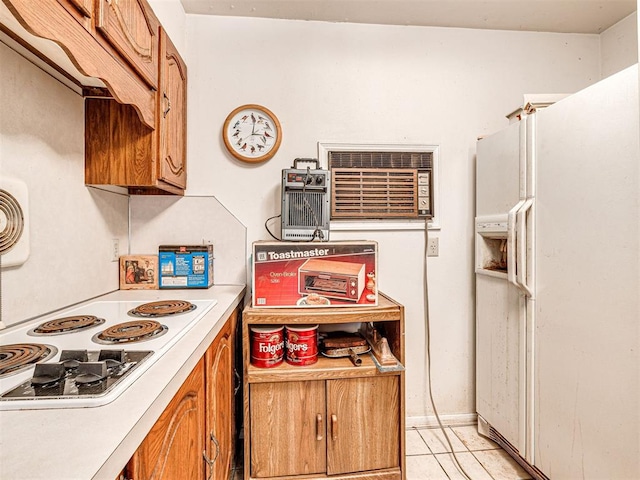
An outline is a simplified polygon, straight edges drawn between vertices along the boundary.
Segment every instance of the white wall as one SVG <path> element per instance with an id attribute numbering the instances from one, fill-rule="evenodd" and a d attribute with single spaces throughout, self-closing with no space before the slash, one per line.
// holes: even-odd
<path id="1" fill-rule="evenodd" d="M 131 246 L 132 251 L 139 254 L 147 253 L 157 254 L 159 245 L 191 245 L 214 244 L 214 285 L 231 284 L 244 284 L 246 277 L 245 267 L 247 254 L 247 244 L 246 229 L 215 197 L 185 196 L 156 196 L 140 195 L 131 197 L 130 202 L 131 213 L 130 218 Z"/>
<path id="2" fill-rule="evenodd" d="M 343 24 L 187 15 L 187 44 L 189 63 L 189 195 L 213 194 L 247 226 L 248 242 L 270 238 L 263 225 L 267 218 L 280 213 L 280 173 L 298 157 L 316 157 L 318 142 L 360 142 L 440 144 L 441 231 L 432 233 L 440 238 L 440 256 L 429 260 L 434 395 L 441 414 L 467 416 L 474 412 L 474 281 L 473 266 L 474 160 L 476 136 L 493 132 L 509 123 L 504 115 L 518 107 L 525 93 L 574 92 L 600 79 L 599 37 L 595 35 L 572 35 Z M 381 289 L 406 306 L 407 386 L 407 423 L 422 423 L 432 412 L 426 401 L 423 302 L 423 231 L 375 231 L 331 233 L 331 239 L 369 239 L 379 241 L 379 284 Z M 265 105 L 277 115 L 283 127 L 283 142 L 276 156 L 262 165 L 242 164 L 225 152 L 220 132 L 225 118 L 234 108 L 247 102 Z"/>
<path id="3" fill-rule="evenodd" d="M 635 12 L 614 25 L 605 31 L 600 36 L 601 60 L 601 77 L 604 78 L 622 70 L 638 62 L 638 41 L 637 12 Z"/>
<path id="4" fill-rule="evenodd" d="M 149 3 L 157 17 L 173 43 L 185 61 L 186 47 L 186 14 L 180 0 L 149 0 Z"/>
<path id="5" fill-rule="evenodd" d="M 241 284 L 245 282 L 246 274 L 247 240 L 246 229 L 231 212 L 227 209 L 214 197 L 213 192 L 206 196 L 193 195 L 188 192 L 184 197 L 164 196 L 132 196 L 130 202 L 130 232 L 132 253 L 156 253 L 159 245 L 190 245 L 208 243 L 214 244 L 214 283 L 218 285 L 223 284 Z M 149 0 L 150 5 L 174 44 L 187 64 L 188 78 L 191 74 L 186 43 L 186 15 L 180 0 Z M 191 162 L 198 162 L 188 150 L 188 170 Z M 192 182 L 193 177 L 189 176 L 188 183 Z M 188 130 L 194 127 L 188 123 Z"/>
<path id="6" fill-rule="evenodd" d="M 30 256 L 24 265 L 2 269 L 2 320 L 7 325 L 118 289 L 118 262 L 112 262 L 112 238 L 119 239 L 121 252 L 127 251 L 128 200 L 126 196 L 84 186 L 84 103 L 82 98 L 0 42 L 0 175 L 26 182 L 29 196 L 30 239 Z"/>

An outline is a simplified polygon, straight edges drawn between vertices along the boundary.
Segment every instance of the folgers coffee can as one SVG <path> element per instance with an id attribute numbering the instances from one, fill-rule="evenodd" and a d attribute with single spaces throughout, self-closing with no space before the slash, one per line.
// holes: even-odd
<path id="1" fill-rule="evenodd" d="M 293 365 L 304 366 L 316 363 L 318 358 L 318 347 L 317 343 L 318 339 L 317 333 L 318 329 L 318 325 L 308 326 L 310 325 L 301 325 L 297 326 L 289 326 L 285 327 L 286 362 Z"/>
<path id="2" fill-rule="evenodd" d="M 251 339 L 251 362 L 254 366 L 266 368 L 273 367 L 281 364 L 283 360 L 284 350 L 283 326 L 277 327 L 250 327 Z"/>

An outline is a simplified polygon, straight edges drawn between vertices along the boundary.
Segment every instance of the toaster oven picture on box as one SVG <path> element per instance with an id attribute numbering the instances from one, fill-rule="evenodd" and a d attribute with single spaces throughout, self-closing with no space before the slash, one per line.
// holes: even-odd
<path id="1" fill-rule="evenodd" d="M 379 303 L 376 284 L 377 262 L 377 243 L 373 241 L 341 242 L 254 242 L 252 259 L 253 281 L 252 307 L 281 307 L 375 306 Z"/>
<path id="2" fill-rule="evenodd" d="M 356 301 L 361 297 L 365 284 L 365 264 L 315 258 L 304 261 L 306 262 L 298 269 L 299 293 L 303 295 L 315 294 L 326 297 Z"/>

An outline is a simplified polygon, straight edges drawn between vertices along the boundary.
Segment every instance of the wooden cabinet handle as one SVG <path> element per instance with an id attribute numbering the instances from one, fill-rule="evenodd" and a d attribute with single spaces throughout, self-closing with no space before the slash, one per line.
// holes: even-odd
<path id="1" fill-rule="evenodd" d="M 233 396 L 235 397 L 238 391 L 242 385 L 242 379 L 239 374 L 237 369 L 235 368 L 234 367 L 233 371 L 235 379 L 235 383 L 234 387 Z"/>
<path id="2" fill-rule="evenodd" d="M 323 439 L 324 428 L 323 427 L 323 419 L 322 414 L 317 414 L 316 421 L 316 437 L 317 441 L 319 441 Z"/>
<path id="3" fill-rule="evenodd" d="M 166 107 L 166 108 L 163 112 L 163 118 L 167 118 L 166 117 L 169 112 L 171 108 L 171 103 L 165 91 L 163 94 L 163 99 L 164 99 L 167 106 Z"/>
<path id="4" fill-rule="evenodd" d="M 220 451 L 220 447 L 219 443 L 212 430 L 210 434 L 210 438 L 212 442 L 215 446 L 215 454 L 213 460 L 209 459 L 205 451 L 203 451 L 203 457 L 206 463 L 209 468 L 209 473 L 206 480 L 211 480 L 213 473 L 213 466 L 217 459 L 219 455 Z"/>
<path id="5" fill-rule="evenodd" d="M 338 420 L 336 415 L 332 413 L 331 418 L 331 424 L 332 440 L 336 441 L 338 432 L 337 426 L 337 422 Z"/>

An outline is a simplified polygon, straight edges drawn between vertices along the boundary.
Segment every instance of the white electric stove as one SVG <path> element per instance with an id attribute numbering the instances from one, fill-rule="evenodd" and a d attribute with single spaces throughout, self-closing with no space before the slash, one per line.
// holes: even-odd
<path id="1" fill-rule="evenodd" d="M 95 301 L 0 330 L 0 410 L 95 407 L 109 403 L 115 399 L 165 353 L 200 319 L 216 305 L 216 300 L 166 300 L 150 302 L 138 301 Z"/>

